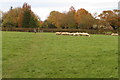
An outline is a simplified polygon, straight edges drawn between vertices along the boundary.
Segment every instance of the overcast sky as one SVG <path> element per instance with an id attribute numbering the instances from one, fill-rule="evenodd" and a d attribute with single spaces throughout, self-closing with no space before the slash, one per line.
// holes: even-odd
<path id="1" fill-rule="evenodd" d="M 5 12 L 9 10 L 11 5 L 12 6 L 14 7 L 12 8 L 18 7 L 22 7 L 23 3 L 26 2 L 31 5 L 32 9 L 33 12 L 34 10 L 34 13 L 38 15 L 41 19 L 41 20 L 45 20 L 48 16 L 50 12 L 54 10 L 62 12 L 68 11 L 71 6 L 75 6 L 73 7 L 77 10 L 81 8 L 83 8 L 87 10 L 91 13 L 93 14 L 93 13 L 97 12 L 98 14 L 102 12 L 104 10 L 109 10 L 118 9 L 118 3 L 120 0 L 0 0 L 0 11 L 4 11 Z"/>

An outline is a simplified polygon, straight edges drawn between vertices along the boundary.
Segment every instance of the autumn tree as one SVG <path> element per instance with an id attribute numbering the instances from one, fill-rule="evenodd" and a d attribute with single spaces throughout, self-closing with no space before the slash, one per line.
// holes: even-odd
<path id="1" fill-rule="evenodd" d="M 22 28 L 23 15 L 23 11 L 24 13 L 23 9 L 22 7 L 18 15 L 18 27 L 21 28 Z"/>
<path id="2" fill-rule="evenodd" d="M 74 28 L 78 25 L 76 25 L 75 17 L 76 11 L 73 6 L 72 6 L 67 13 L 63 13 L 63 19 L 62 17 L 63 23 L 65 28 Z"/>
<path id="3" fill-rule="evenodd" d="M 115 30 L 119 28 L 120 26 L 120 16 L 118 15 L 120 11 L 120 10 L 112 10 L 114 11 L 110 10 L 106 10 L 108 11 L 103 11 L 99 16 L 101 21 L 103 21 L 104 22 L 106 27 L 107 27 L 106 24 L 109 26 L 109 25 L 112 26 L 113 29 Z"/>
<path id="4" fill-rule="evenodd" d="M 49 16 L 47 20 L 48 21 L 53 24 L 58 28 L 61 28 L 62 24 L 62 22 L 61 24 L 63 14 L 57 11 L 52 11 Z"/>
<path id="5" fill-rule="evenodd" d="M 39 21 L 41 20 L 31 11 L 31 6 L 26 3 L 25 2 L 22 8 L 17 8 L 13 9 L 11 6 L 10 10 L 6 13 L 4 14 L 3 19 L 3 26 L 10 27 L 20 27 L 23 28 L 21 27 L 26 28 L 39 27 L 40 25 Z"/>
<path id="6" fill-rule="evenodd" d="M 21 9 L 20 8 L 16 8 L 11 10 L 6 13 L 4 13 L 3 18 L 3 26 L 10 27 L 17 27 L 18 25 L 18 15 Z"/>
<path id="7" fill-rule="evenodd" d="M 88 29 L 92 27 L 93 27 L 94 22 L 94 18 L 93 17 L 87 10 L 83 9 L 79 9 L 76 14 L 76 20 L 78 27 L 79 28 L 84 29 Z"/>
<path id="8" fill-rule="evenodd" d="M 49 22 L 53 24 L 58 28 L 74 28 L 76 26 L 75 15 L 76 12 L 73 6 L 72 6 L 69 11 L 70 12 L 59 13 L 61 12 L 56 11 L 52 11 L 49 16 L 47 20 Z"/>

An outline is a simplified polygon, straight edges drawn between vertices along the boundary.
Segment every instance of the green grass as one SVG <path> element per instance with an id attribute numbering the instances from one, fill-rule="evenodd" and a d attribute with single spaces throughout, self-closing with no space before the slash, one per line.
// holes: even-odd
<path id="1" fill-rule="evenodd" d="M 2 31 L 0 31 L 0 79 L 2 79 Z"/>
<path id="2" fill-rule="evenodd" d="M 81 36 L 68 36 L 56 35 L 53 33 L 40 33 L 34 34 L 36 33 L 20 32 L 3 32 L 3 48 L 2 46 L 3 52 L 3 78 L 112 78 L 110 77 L 117 78 L 118 76 L 118 36 L 100 35 L 91 35 L 91 37 Z"/>

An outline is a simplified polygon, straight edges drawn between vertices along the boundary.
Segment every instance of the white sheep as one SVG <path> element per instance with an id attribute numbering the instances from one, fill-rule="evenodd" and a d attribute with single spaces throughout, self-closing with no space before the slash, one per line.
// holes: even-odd
<path id="1" fill-rule="evenodd" d="M 118 34 L 117 33 L 113 33 L 110 35 L 114 36 L 118 36 Z"/>
<path id="2" fill-rule="evenodd" d="M 77 33 L 79 32 L 75 33 L 63 32 L 56 32 L 56 35 L 64 35 L 77 36 L 89 36 L 90 38 L 90 34 L 86 33 Z"/>
<path id="3" fill-rule="evenodd" d="M 62 32 L 61 35 L 69 35 L 69 33 L 67 32 Z"/>
<path id="4" fill-rule="evenodd" d="M 81 33 L 82 36 L 89 36 L 90 38 L 90 34 L 86 33 Z"/>
<path id="5" fill-rule="evenodd" d="M 61 32 L 56 32 L 56 35 L 61 35 Z"/>

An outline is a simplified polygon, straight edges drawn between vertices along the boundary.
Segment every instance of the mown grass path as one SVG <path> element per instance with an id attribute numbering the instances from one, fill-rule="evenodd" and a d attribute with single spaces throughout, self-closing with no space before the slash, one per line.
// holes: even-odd
<path id="1" fill-rule="evenodd" d="M 3 48 L 2 46 L 3 52 L 3 78 L 103 78 L 118 77 L 117 72 L 118 74 L 118 45 L 118 37 L 114 36 L 102 35 L 93 35 L 90 37 L 82 36 L 76 37 L 78 36 L 62 36 L 56 35 L 53 33 L 40 33 L 34 34 L 36 33 L 20 32 L 3 32 Z"/>

